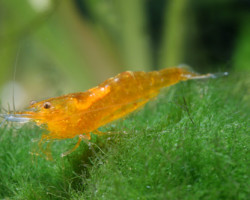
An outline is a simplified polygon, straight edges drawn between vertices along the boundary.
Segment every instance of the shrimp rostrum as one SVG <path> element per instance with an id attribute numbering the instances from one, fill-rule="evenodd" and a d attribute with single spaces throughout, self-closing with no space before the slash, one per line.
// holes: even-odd
<path id="1" fill-rule="evenodd" d="M 73 93 L 37 102 L 32 101 L 30 106 L 26 111 L 18 112 L 15 114 L 1 114 L 0 116 L 6 121 L 24 122 L 33 121 L 39 126 L 43 127 L 48 130 L 48 134 L 42 136 L 42 141 L 47 140 L 73 138 L 77 136 L 80 137 L 75 147 L 61 156 L 65 156 L 75 150 L 79 145 L 82 139 L 87 141 L 91 139 L 91 133 L 99 135 L 104 134 L 97 130 L 100 127 L 125 116 L 146 104 L 151 99 L 159 94 L 161 88 L 168 87 L 181 81 L 185 81 L 191 79 L 199 79 L 215 77 L 217 75 L 211 74 L 200 75 L 189 71 L 183 68 L 168 68 L 159 71 L 145 72 L 134 72 L 128 71 L 121 73 L 116 76 L 105 81 L 99 85 L 84 92 Z"/>

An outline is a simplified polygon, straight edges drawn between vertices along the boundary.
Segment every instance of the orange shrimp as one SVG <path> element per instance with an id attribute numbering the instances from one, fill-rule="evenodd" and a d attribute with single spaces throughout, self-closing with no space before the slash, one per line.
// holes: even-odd
<path id="1" fill-rule="evenodd" d="M 61 155 L 64 156 L 74 151 L 79 145 L 82 140 L 91 140 L 91 133 L 102 135 L 98 128 L 125 116 L 146 104 L 151 99 L 159 94 L 160 89 L 177 83 L 181 81 L 192 79 L 198 79 L 214 77 L 216 76 L 213 74 L 199 75 L 182 68 L 168 68 L 159 71 L 145 72 L 134 72 L 128 71 L 121 73 L 116 76 L 105 81 L 99 85 L 84 92 L 74 93 L 48 99 L 38 102 L 31 102 L 31 104 L 28 111 L 17 112 L 16 114 L 0 115 L 4 120 L 9 121 L 24 122 L 33 121 L 39 126 L 45 127 L 50 133 L 42 136 L 41 142 L 48 140 L 73 138 L 76 136 L 80 137 L 74 148 Z"/>

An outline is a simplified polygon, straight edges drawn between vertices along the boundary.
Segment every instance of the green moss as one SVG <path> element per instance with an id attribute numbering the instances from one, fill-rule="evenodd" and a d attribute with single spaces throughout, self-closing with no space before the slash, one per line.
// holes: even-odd
<path id="1" fill-rule="evenodd" d="M 110 131 L 117 134 L 108 135 L 100 138 L 94 137 L 93 141 L 96 145 L 89 148 L 84 144 L 75 152 L 64 158 L 59 157 L 60 153 L 73 145 L 73 141 L 65 142 L 56 142 L 53 148 L 55 161 L 50 162 L 41 157 L 34 157 L 28 154 L 37 145 L 30 140 L 37 137 L 36 134 L 41 132 L 38 128 L 27 126 L 17 130 L 10 128 L 1 131 L 0 142 L 0 198 L 13 199 L 145 199 L 246 199 L 249 194 L 249 131 L 250 107 L 245 100 L 247 87 L 241 79 L 241 87 L 236 88 L 238 77 L 234 75 L 230 77 L 213 80 L 184 82 L 170 88 L 167 92 L 163 91 L 156 101 L 151 102 L 142 110 L 133 114 L 125 120 L 121 120 L 101 129 L 105 131 Z"/>

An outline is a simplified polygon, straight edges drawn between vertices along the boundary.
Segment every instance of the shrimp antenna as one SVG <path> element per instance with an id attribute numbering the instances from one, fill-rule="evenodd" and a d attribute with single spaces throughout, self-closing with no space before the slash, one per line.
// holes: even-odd
<path id="1" fill-rule="evenodd" d="M 2 110 L 7 113 L 8 112 L 7 109 L 5 109 L 2 105 L 0 108 L 1 112 Z"/>
<path id="2" fill-rule="evenodd" d="M 13 78 L 13 86 L 12 90 L 13 88 L 12 93 L 13 91 L 12 97 L 12 101 L 14 114 L 16 113 L 15 102 L 15 88 L 16 74 L 17 65 L 20 52 L 20 46 L 19 44 L 17 51 L 15 61 L 14 67 Z"/>
<path id="3" fill-rule="evenodd" d="M 2 111 L 5 112 L 7 112 L 7 110 L 3 108 L 2 102 L 0 100 L 0 113 L 2 113 Z"/>
<path id="4" fill-rule="evenodd" d="M 3 107 L 1 109 L 5 112 L 7 113 L 9 111 Z"/>
<path id="5" fill-rule="evenodd" d="M 10 108 L 10 104 L 8 102 L 8 106 L 7 104 L 8 108 L 7 113 L 10 113 L 11 112 Z"/>
<path id="6" fill-rule="evenodd" d="M 6 121 L 6 119 L 4 119 L 0 124 L 0 129 L 2 126 Z"/>

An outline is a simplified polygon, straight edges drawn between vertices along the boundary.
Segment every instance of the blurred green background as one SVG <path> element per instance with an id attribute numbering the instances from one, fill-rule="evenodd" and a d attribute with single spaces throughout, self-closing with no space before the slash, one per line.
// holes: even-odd
<path id="1" fill-rule="evenodd" d="M 205 0 L 201 1 L 193 0 L 21 0 L 0 0 L 0 90 L 2 107 L 11 107 L 14 69 L 16 65 L 15 82 L 15 101 L 17 109 L 27 106 L 30 100 L 39 100 L 71 92 L 83 91 L 98 84 L 108 78 L 126 70 L 140 70 L 147 71 L 184 64 L 188 64 L 197 71 L 202 73 L 226 70 L 236 72 L 249 70 L 250 60 L 250 0 Z"/>

